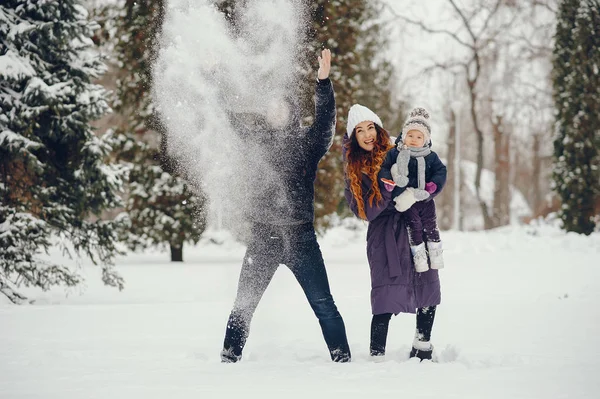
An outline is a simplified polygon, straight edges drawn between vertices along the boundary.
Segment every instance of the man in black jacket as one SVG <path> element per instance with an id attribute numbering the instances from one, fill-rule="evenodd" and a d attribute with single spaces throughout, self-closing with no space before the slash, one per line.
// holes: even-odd
<path id="1" fill-rule="evenodd" d="M 291 270 L 304 292 L 310 305 L 319 321 L 332 360 L 338 362 L 349 362 L 351 357 L 343 320 L 337 309 L 331 294 L 325 267 L 314 229 L 314 182 L 319 161 L 331 146 L 335 126 L 336 108 L 333 88 L 329 76 L 331 64 L 331 52 L 323 49 L 319 62 L 318 80 L 316 84 L 315 121 L 311 127 L 301 127 L 293 102 L 285 102 L 273 108 L 266 116 L 267 123 L 271 128 L 269 134 L 262 130 L 256 133 L 264 150 L 265 160 L 275 176 L 255 176 L 249 196 L 254 206 L 247 216 L 251 226 L 251 232 L 239 279 L 237 294 L 227 325 L 221 358 L 223 362 L 238 362 L 241 358 L 253 314 L 279 264 L 284 264 Z"/>

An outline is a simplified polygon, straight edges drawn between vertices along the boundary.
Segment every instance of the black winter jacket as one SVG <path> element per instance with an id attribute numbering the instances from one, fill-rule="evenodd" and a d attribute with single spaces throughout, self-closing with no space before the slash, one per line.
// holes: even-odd
<path id="1" fill-rule="evenodd" d="M 295 225 L 314 222 L 314 184 L 316 177 L 318 163 L 331 146 L 336 122 L 336 107 L 333 87 L 330 78 L 316 82 L 315 115 L 314 123 L 308 127 L 300 127 L 299 108 L 295 106 L 292 124 L 279 131 L 261 132 L 255 136 L 264 158 L 273 172 L 268 176 L 259 173 L 251 174 L 250 190 L 251 211 L 247 218 L 253 222 L 276 225 Z"/>

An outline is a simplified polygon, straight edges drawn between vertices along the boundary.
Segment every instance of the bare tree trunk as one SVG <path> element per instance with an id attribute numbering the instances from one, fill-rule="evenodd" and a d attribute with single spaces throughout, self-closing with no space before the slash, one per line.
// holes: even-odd
<path id="1" fill-rule="evenodd" d="M 484 229 L 490 229 L 494 227 L 494 224 L 487 206 L 481 195 L 481 177 L 483 168 L 484 156 L 483 151 L 484 137 L 483 132 L 480 127 L 476 109 L 477 100 L 476 85 L 478 75 L 476 75 L 474 79 L 470 79 L 467 75 L 467 80 L 469 89 L 471 102 L 470 103 L 470 113 L 477 139 L 477 156 L 476 161 L 477 167 L 474 185 L 475 185 L 476 196 L 480 206 L 484 223 Z M 477 68 L 477 73 L 479 73 L 479 68 Z"/>
<path id="2" fill-rule="evenodd" d="M 455 157 L 456 135 L 456 115 L 453 109 L 450 109 L 450 122 L 447 145 L 447 165 L 448 172 L 446 184 L 442 193 L 438 196 L 441 206 L 440 208 L 442 217 L 439 220 L 439 225 L 440 229 L 445 230 L 452 228 L 454 221 L 454 199 L 455 181 L 453 168 Z"/>
<path id="3" fill-rule="evenodd" d="M 540 153 L 541 149 L 541 135 L 537 133 L 533 134 L 532 163 L 531 190 L 531 205 L 533 215 L 537 215 L 543 206 L 544 206 L 542 197 L 540 184 L 542 165 L 542 158 Z"/>
<path id="4" fill-rule="evenodd" d="M 503 226 L 509 224 L 510 220 L 510 168 L 509 135 L 505 130 L 501 116 L 496 116 L 492 122 L 494 139 L 495 167 L 495 183 L 493 205 L 493 217 L 494 227 Z"/>
<path id="5" fill-rule="evenodd" d="M 183 262 L 183 245 L 181 244 L 175 244 L 171 243 L 170 245 L 171 257 L 171 261 L 174 262 Z"/>
<path id="6" fill-rule="evenodd" d="M 511 150 L 511 165 L 510 163 L 511 175 L 510 182 L 511 186 L 520 191 L 524 196 L 527 203 L 531 208 L 533 212 L 535 212 L 533 196 L 536 183 L 533 180 L 533 173 L 532 162 L 533 156 L 530 156 L 531 152 L 531 148 L 523 149 L 516 148 Z"/>

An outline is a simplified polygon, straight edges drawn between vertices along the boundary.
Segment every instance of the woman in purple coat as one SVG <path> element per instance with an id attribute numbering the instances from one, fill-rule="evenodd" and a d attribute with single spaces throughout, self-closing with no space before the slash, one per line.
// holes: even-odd
<path id="1" fill-rule="evenodd" d="M 394 147 L 388 132 L 384 130 L 380 119 L 374 112 L 363 106 L 356 104 L 350 108 L 348 116 L 347 134 L 344 138 L 343 153 L 345 177 L 345 197 L 354 214 L 369 222 L 367 234 L 367 256 L 371 273 L 371 298 L 372 314 L 370 352 L 371 356 L 378 357 L 385 355 L 388 327 L 392 314 L 407 313 L 416 313 L 416 332 L 410 357 L 417 357 L 422 360 L 432 358 L 433 347 L 430 342 L 431 332 L 436 309 L 441 300 L 440 283 L 437 270 L 431 269 L 422 273 L 417 273 L 413 264 L 404 214 L 397 211 L 390 191 L 385 188 L 379 177 L 379 172 L 389 150 Z"/>

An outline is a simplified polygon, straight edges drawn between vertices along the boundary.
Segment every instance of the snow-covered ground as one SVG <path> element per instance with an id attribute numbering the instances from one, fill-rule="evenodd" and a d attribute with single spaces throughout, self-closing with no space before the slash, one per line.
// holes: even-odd
<path id="1" fill-rule="evenodd" d="M 14 306 L 0 298 L 0 399 L 35 398 L 79 399 L 84 398 L 338 398 L 396 397 L 401 398 L 571 398 L 600 398 L 600 233 L 587 237 L 563 233 L 550 226 L 528 226 L 473 233 L 443 232 L 447 268 L 442 273 L 443 304 L 439 307 L 432 338 L 440 361 L 436 363 L 407 360 L 414 327 L 414 315 L 400 315 L 392 319 L 386 362 L 374 363 L 367 360 L 370 314 L 369 297 L 369 278 L 364 245 L 365 229 L 335 228 L 320 240 L 329 274 L 333 295 L 345 320 L 354 360 L 349 364 L 331 364 L 317 321 L 288 269 L 280 268 L 257 310 L 242 363 L 220 364 L 219 355 L 226 321 L 234 296 L 244 247 L 228 240 L 220 246 L 206 241 L 195 248 L 187 248 L 185 264 L 169 264 L 166 253 L 133 254 L 117 262 L 127 283 L 123 292 L 102 286 L 96 269 L 84 269 L 88 278 L 85 293 L 71 292 L 67 298 L 61 290 L 44 293 L 28 291 L 36 300 L 32 305 Z"/>

